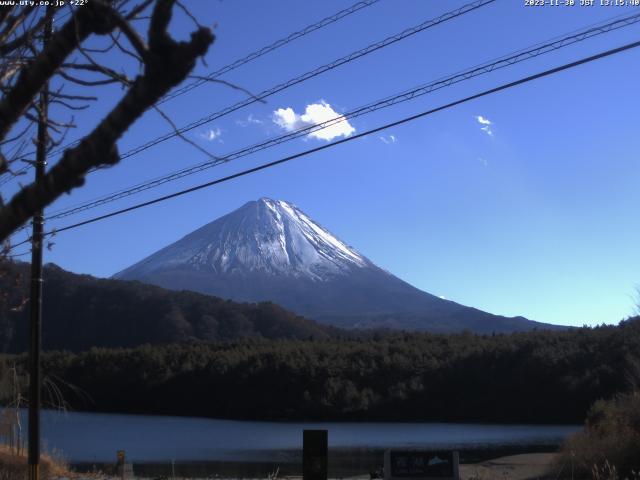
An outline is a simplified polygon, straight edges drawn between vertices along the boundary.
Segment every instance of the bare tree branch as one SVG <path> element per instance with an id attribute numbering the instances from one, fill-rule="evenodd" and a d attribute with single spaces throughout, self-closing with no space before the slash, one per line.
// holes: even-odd
<path id="1" fill-rule="evenodd" d="M 64 64 L 63 67 L 66 68 L 101 73 L 109 77 L 126 84 L 130 84 L 132 81 L 124 75 L 119 73 L 112 69 L 102 65 L 88 64 L 76 64 Z"/>
<path id="2" fill-rule="evenodd" d="M 157 106 L 153 106 L 154 110 L 159 113 L 161 117 L 165 119 L 173 129 L 176 136 L 199 151 L 203 153 L 211 160 L 220 160 L 220 157 L 215 156 L 207 150 L 196 143 L 181 133 L 178 127 L 171 119 L 166 113 Z"/>
<path id="3" fill-rule="evenodd" d="M 33 124 L 33 122 L 31 122 L 27 124 L 25 128 L 18 133 L 13 137 L 0 142 L 0 146 L 2 146 L 15 141 L 21 137 L 30 129 Z"/>
<path id="4" fill-rule="evenodd" d="M 84 80 L 76 77 L 64 72 L 65 71 L 61 70 L 57 73 L 65 79 L 73 83 L 83 86 L 91 87 L 104 85 L 116 83 L 120 83 L 122 81 L 119 79 L 111 78 L 100 80 Z"/>
<path id="5" fill-rule="evenodd" d="M 39 54 L 32 64 L 22 70 L 14 86 L 9 93 L 5 95 L 0 103 L 0 139 L 4 138 L 12 126 L 22 114 L 45 83 L 56 71 L 64 61 L 78 46 L 80 42 L 85 40 L 91 33 L 106 34 L 113 30 L 114 26 L 112 22 L 108 21 L 109 16 L 105 13 L 111 8 L 97 0 L 94 0 L 76 11 L 73 18 L 62 27 L 60 31 L 53 35 L 47 48 Z M 78 32 L 76 37 L 76 22 L 78 26 Z"/>
<path id="6" fill-rule="evenodd" d="M 14 9 L 16 5 L 2 5 L 4 6 L 0 6 L 0 23 L 5 21 Z"/>
<path id="7" fill-rule="evenodd" d="M 31 10 L 25 8 L 16 15 L 6 17 L 5 22 L 6 24 L 4 29 L 0 33 L 0 43 L 4 43 L 15 31 L 24 22 L 27 17 L 31 12 Z"/>
<path id="8" fill-rule="evenodd" d="M 74 95 L 64 94 L 60 92 L 52 92 L 51 91 L 50 96 L 61 99 L 74 100 L 90 101 L 94 101 L 98 99 L 97 97 L 93 96 L 88 96 Z"/>
<path id="9" fill-rule="evenodd" d="M 133 20 L 153 2 L 153 0 L 145 0 L 139 4 L 135 7 L 128 13 L 124 15 L 126 20 Z"/>
<path id="10" fill-rule="evenodd" d="M 47 9 L 46 13 L 40 18 L 35 26 L 30 27 L 19 37 L 10 42 L 1 44 L 0 47 L 0 56 L 3 56 L 13 51 L 31 41 L 34 35 L 43 28 L 45 24 L 55 13 L 53 9 Z"/>
<path id="11" fill-rule="evenodd" d="M 140 57 L 145 61 L 148 49 L 144 41 L 133 27 L 116 11 L 112 10 L 111 12 L 113 21 L 118 28 L 123 32 Z"/>
<path id="12" fill-rule="evenodd" d="M 111 33 L 111 38 L 113 42 L 114 47 L 115 46 L 123 53 L 130 56 L 135 59 L 141 64 L 145 63 L 144 62 L 142 58 L 135 53 L 128 49 L 124 46 L 122 44 L 119 40 L 119 36 L 115 36 Z"/>
<path id="13" fill-rule="evenodd" d="M 236 90 L 240 91 L 244 93 L 253 99 L 261 103 L 266 104 L 267 102 L 263 99 L 259 97 L 247 89 L 228 81 L 216 78 L 210 78 L 202 76 L 196 75 L 190 75 L 189 78 L 215 83 L 218 83 L 229 87 Z"/>
<path id="14" fill-rule="evenodd" d="M 194 67 L 197 59 L 205 54 L 215 37 L 209 29 L 201 28 L 192 33 L 189 42 L 177 42 L 171 38 L 167 30 L 175 0 L 157 0 L 153 11 L 148 33 L 149 46 L 144 65 L 144 72 L 136 78 L 120 101 L 102 121 L 76 146 L 65 151 L 60 161 L 47 172 L 41 185 L 32 184 L 21 189 L 0 211 L 0 242 L 7 238 L 12 232 L 26 222 L 36 211 L 52 202 L 61 195 L 83 184 L 86 173 L 93 168 L 117 163 L 119 159 L 116 142 L 141 115 L 171 89 L 183 81 Z M 52 75 L 72 49 L 79 48 L 72 25 L 69 33 L 69 23 L 58 33 L 66 35 L 55 35 L 51 42 L 56 57 L 49 65 L 39 67 L 43 70 L 39 74 L 46 82 L 46 74 Z M 78 22 L 85 37 L 95 26 L 95 17 L 91 16 Z M 7 124 L 10 118 L 2 108 L 4 101 L 0 105 L 0 133 L 6 134 Z M 107 22 L 95 33 L 108 33 L 112 27 L 112 22 Z M 32 74 L 29 83 L 37 83 L 40 78 Z M 66 39 L 67 44 L 61 45 L 61 38 Z M 88 10 L 82 7 L 78 12 Z"/>

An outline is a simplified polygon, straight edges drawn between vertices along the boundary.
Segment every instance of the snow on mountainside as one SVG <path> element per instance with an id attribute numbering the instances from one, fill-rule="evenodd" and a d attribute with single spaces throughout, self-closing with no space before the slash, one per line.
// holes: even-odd
<path id="1" fill-rule="evenodd" d="M 337 275 L 345 275 L 354 269 L 372 265 L 369 261 L 312 220 L 294 205 L 285 201 L 263 198 L 256 202 L 249 202 L 237 210 L 197 230 L 175 243 L 116 275 L 117 278 L 127 278 L 129 274 L 144 275 L 160 269 L 183 267 L 203 271 L 209 270 L 220 275 L 239 274 L 254 272 L 271 275 L 301 277 L 321 281 Z"/>
<path id="2" fill-rule="evenodd" d="M 306 317 L 344 327 L 379 327 L 442 332 L 468 330 L 485 333 L 524 330 L 546 326 L 520 317 L 511 318 L 494 315 L 439 298 L 416 288 L 380 268 L 318 224 L 294 205 L 285 201 L 262 198 L 247 203 L 238 209 L 206 225 L 115 275 L 120 280 L 138 280 L 177 290 L 192 290 L 238 301 L 271 301 Z"/>

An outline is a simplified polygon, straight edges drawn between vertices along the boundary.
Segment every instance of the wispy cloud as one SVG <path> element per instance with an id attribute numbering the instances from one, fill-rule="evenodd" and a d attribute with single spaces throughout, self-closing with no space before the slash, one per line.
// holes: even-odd
<path id="1" fill-rule="evenodd" d="M 396 139 L 395 135 L 391 134 L 392 135 L 384 136 L 379 136 L 380 141 L 381 141 L 387 145 L 396 143 L 397 141 L 397 137 Z"/>
<path id="2" fill-rule="evenodd" d="M 355 132 L 355 128 L 349 123 L 347 119 L 335 111 L 331 106 L 323 100 L 319 101 L 321 102 L 307 105 L 304 114 L 297 114 L 291 107 L 281 108 L 273 112 L 273 122 L 286 131 L 292 131 L 318 124 L 337 118 L 339 118 L 329 126 L 309 133 L 307 137 L 328 141 L 341 136 L 348 137 Z"/>
<path id="3" fill-rule="evenodd" d="M 246 127 L 252 125 L 252 124 L 256 125 L 260 125 L 264 123 L 264 121 L 257 118 L 252 114 L 250 114 L 245 118 L 247 119 L 242 119 L 236 120 L 236 124 L 242 127 Z"/>
<path id="4" fill-rule="evenodd" d="M 223 143 L 222 138 L 221 140 L 222 133 L 221 129 L 218 127 L 214 127 L 216 128 L 209 129 L 208 131 L 201 134 L 201 137 L 208 141 L 212 142 L 213 141 L 217 141 Z"/>
<path id="5" fill-rule="evenodd" d="M 475 117 L 477 121 L 480 125 L 482 125 L 480 129 L 485 132 L 485 133 L 491 137 L 495 136 L 494 135 L 492 128 L 493 122 L 492 122 L 487 118 L 480 115 L 475 116 Z"/>
<path id="6" fill-rule="evenodd" d="M 488 166 L 488 162 L 485 158 L 481 157 L 478 157 L 478 161 L 484 166 Z"/>

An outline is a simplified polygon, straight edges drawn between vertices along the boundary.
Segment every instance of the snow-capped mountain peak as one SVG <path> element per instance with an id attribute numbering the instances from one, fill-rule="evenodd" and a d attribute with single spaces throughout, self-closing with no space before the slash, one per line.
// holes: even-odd
<path id="1" fill-rule="evenodd" d="M 519 331 L 542 325 L 522 318 L 508 318 L 497 316 L 442 299 L 414 287 L 377 266 L 313 220 L 293 204 L 285 201 L 262 198 L 247 203 L 236 210 L 204 226 L 115 275 L 118 279 L 137 280 L 179 290 L 190 290 L 245 302 L 271 301 L 312 319 L 350 328 L 382 327 L 447 332 L 467 329 L 480 332 Z"/>
<path id="2" fill-rule="evenodd" d="M 146 273 L 160 269 L 181 267 L 201 271 L 211 271 L 218 274 L 239 274 L 257 272 L 269 275 L 300 277 L 321 281 L 334 276 L 347 274 L 354 269 L 363 268 L 371 264 L 368 260 L 314 221 L 293 204 L 285 201 L 262 198 L 257 201 L 249 202 L 238 209 L 199 229 L 117 275 L 125 275 L 131 270 Z"/>

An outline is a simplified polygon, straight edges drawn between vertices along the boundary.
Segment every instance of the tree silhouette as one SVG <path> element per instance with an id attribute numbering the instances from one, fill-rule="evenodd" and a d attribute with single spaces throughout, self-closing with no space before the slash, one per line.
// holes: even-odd
<path id="1" fill-rule="evenodd" d="M 28 221 L 35 213 L 62 195 L 83 185 L 86 176 L 91 170 L 116 164 L 120 159 L 116 143 L 137 120 L 162 97 L 188 77 L 198 59 L 206 53 L 215 37 L 209 29 L 198 25 L 188 41 L 174 41 L 168 30 L 175 4 L 183 8 L 177 0 L 142 0 L 136 3 L 129 1 L 91 0 L 83 5 L 69 8 L 65 17 L 60 9 L 30 6 L 0 6 L 0 86 L 2 93 L 0 104 L 0 175 L 9 176 L 24 173 L 16 167 L 24 157 L 24 145 L 28 144 L 31 125 L 38 120 L 38 95 L 51 79 L 59 78 L 79 88 L 89 89 L 91 94 L 51 90 L 51 100 L 71 110 L 87 107 L 78 103 L 97 99 L 100 86 L 115 83 L 123 84 L 124 93 L 110 111 L 84 137 L 60 150 L 61 158 L 46 172 L 43 183 L 23 186 L 6 204 L 0 197 L 0 242 L 6 242 L 9 236 Z M 60 145 L 73 121 L 64 122 L 48 119 L 49 136 L 46 147 L 49 152 Z M 40 47 L 47 19 L 60 15 L 65 23 L 53 33 L 45 48 Z M 135 59 L 138 68 L 134 76 L 118 72 L 119 65 L 111 65 L 120 55 Z M 103 49 L 90 48 L 85 45 L 91 37 L 104 37 L 108 43 Z M 149 22 L 145 40 L 136 30 L 133 22 L 145 19 Z"/>

